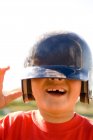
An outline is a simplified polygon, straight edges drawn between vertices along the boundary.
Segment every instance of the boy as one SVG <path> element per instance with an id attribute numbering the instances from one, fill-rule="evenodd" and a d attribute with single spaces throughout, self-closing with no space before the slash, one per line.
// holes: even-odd
<path id="1" fill-rule="evenodd" d="M 91 98 L 91 90 L 89 84 L 89 76 L 92 69 L 92 56 L 89 48 L 86 42 L 80 37 L 74 33 L 57 33 L 53 34 L 50 34 L 42 39 L 36 44 L 31 49 L 27 58 L 25 62 L 25 69 L 24 74 L 22 78 L 22 91 L 24 102 L 35 99 L 39 110 L 35 110 L 26 112 L 17 112 L 9 114 L 3 119 L 0 122 L 0 140 L 13 140 L 11 139 L 18 140 L 16 139 L 25 140 L 31 140 L 29 139 L 36 140 L 70 140 L 68 139 L 75 140 L 93 140 L 93 124 L 87 119 L 74 112 L 74 108 L 77 101 L 80 96 L 80 101 L 89 103 L 89 98 Z M 1 78 L 3 83 L 3 78 L 5 71 L 9 68 L 5 68 L 7 69 L 2 70 Z M 17 93 L 19 97 L 21 93 L 20 91 L 14 92 L 14 94 Z M 1 88 L 2 90 L 2 85 Z"/>

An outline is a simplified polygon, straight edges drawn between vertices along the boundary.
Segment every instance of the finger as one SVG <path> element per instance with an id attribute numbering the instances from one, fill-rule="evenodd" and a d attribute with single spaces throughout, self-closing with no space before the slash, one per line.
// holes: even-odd
<path id="1" fill-rule="evenodd" d="M 10 66 L 6 66 L 8 67 L 0 68 L 0 74 L 2 74 L 6 72 L 6 71 L 10 69 Z"/>
<path id="2" fill-rule="evenodd" d="M 10 66 L 6 66 L 8 67 L 5 67 L 5 71 L 9 70 L 10 68 Z"/>
<path id="3" fill-rule="evenodd" d="M 0 95 L 1 95 L 3 87 L 4 76 L 6 71 L 10 69 L 10 67 L 8 66 L 4 68 L 0 68 Z"/>

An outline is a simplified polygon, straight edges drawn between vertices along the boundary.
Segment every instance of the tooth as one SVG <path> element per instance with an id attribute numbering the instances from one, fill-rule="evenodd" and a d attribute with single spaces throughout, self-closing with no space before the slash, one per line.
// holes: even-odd
<path id="1" fill-rule="evenodd" d="M 53 89 L 53 91 L 56 91 L 56 89 Z"/>
<path id="2" fill-rule="evenodd" d="M 50 91 L 54 91 L 65 92 L 65 90 L 63 89 L 48 89 L 49 93 Z"/>
<path id="3" fill-rule="evenodd" d="M 64 90 L 62 89 L 58 90 L 61 92 L 64 92 Z"/>
<path id="4" fill-rule="evenodd" d="M 48 89 L 48 91 L 52 91 L 52 89 Z"/>

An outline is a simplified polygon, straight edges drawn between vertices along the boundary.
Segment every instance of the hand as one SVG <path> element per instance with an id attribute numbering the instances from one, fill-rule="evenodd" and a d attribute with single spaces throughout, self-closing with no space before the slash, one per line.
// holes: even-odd
<path id="1" fill-rule="evenodd" d="M 1 108 L 5 107 L 8 103 L 17 98 L 21 96 L 22 94 L 21 89 L 17 89 L 10 91 L 5 95 L 3 94 L 2 89 L 3 91 L 3 86 L 4 78 L 6 71 L 10 69 L 10 67 L 5 67 L 7 68 L 0 68 L 0 108 Z"/>

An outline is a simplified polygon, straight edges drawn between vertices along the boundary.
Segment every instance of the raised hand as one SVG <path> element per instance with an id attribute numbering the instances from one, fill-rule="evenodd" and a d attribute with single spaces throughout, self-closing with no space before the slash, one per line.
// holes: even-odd
<path id="1" fill-rule="evenodd" d="M 21 96 L 22 94 L 21 89 L 15 89 L 11 91 L 10 91 L 5 95 L 4 96 L 2 89 L 3 91 L 3 86 L 4 78 L 6 71 L 10 69 L 10 67 L 6 67 L 4 68 L 0 68 L 0 108 L 1 108 L 5 107 L 8 103 L 17 98 Z"/>

